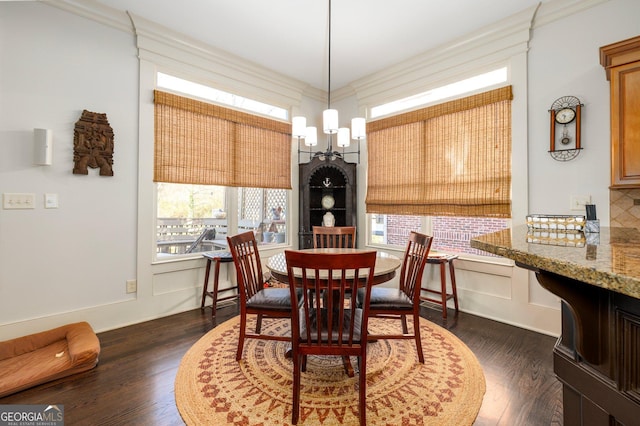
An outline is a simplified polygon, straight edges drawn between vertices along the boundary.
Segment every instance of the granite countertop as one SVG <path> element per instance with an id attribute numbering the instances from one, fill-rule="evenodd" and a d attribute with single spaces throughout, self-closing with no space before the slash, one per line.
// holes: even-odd
<path id="1" fill-rule="evenodd" d="M 546 271 L 640 299 L 640 231 L 634 228 L 601 228 L 599 233 L 590 233 L 586 234 L 558 231 L 533 232 L 525 224 L 513 228 L 473 238 L 470 243 L 471 247 L 511 259 L 524 266 Z"/>

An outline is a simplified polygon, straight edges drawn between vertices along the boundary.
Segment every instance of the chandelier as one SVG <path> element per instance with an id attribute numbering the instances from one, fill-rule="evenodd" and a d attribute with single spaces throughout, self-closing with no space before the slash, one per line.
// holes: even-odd
<path id="1" fill-rule="evenodd" d="M 366 137 L 366 125 L 365 118 L 359 117 L 351 119 L 351 130 L 346 127 L 339 128 L 339 117 L 338 110 L 331 108 L 331 0 L 328 0 L 328 75 L 327 108 L 323 112 L 323 132 L 328 135 L 327 148 L 324 152 L 321 151 L 313 152 L 313 147 L 317 145 L 317 128 L 314 126 L 307 126 L 307 121 L 305 116 L 296 116 L 292 117 L 292 136 L 298 139 L 298 162 L 300 162 L 300 157 L 301 153 L 305 153 L 309 155 L 309 160 L 316 158 L 327 159 L 332 160 L 336 158 L 344 159 L 344 155 L 349 154 L 357 154 L 358 164 L 360 159 L 360 141 Z M 351 138 L 358 142 L 357 151 L 345 151 L 350 145 Z M 337 147 L 343 149 L 339 151 L 333 149 L 333 135 L 337 135 Z M 304 140 L 304 144 L 309 150 L 301 150 L 300 140 Z"/>

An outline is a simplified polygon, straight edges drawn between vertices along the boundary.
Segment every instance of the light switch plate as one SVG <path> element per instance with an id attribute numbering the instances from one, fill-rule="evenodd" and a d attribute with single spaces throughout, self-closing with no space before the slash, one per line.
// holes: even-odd
<path id="1" fill-rule="evenodd" d="M 3 193 L 3 209 L 35 209 L 35 194 L 31 193 Z"/>
<path id="2" fill-rule="evenodd" d="M 58 194 L 45 193 L 45 208 L 47 209 L 51 209 L 58 208 Z"/>

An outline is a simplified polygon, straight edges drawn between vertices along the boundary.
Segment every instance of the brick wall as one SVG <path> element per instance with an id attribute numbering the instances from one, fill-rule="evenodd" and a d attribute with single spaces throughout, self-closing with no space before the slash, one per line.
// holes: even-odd
<path id="1" fill-rule="evenodd" d="M 434 217 L 432 221 L 432 225 L 434 240 L 432 244 L 432 249 L 449 252 L 461 252 L 488 256 L 488 253 L 470 247 L 470 239 L 479 235 L 495 232 L 509 227 L 507 219 L 479 218 L 457 217 Z"/>
<path id="2" fill-rule="evenodd" d="M 454 217 L 432 217 L 432 234 L 434 238 L 432 245 L 433 250 L 448 252 L 468 253 L 486 256 L 491 256 L 490 254 L 470 247 L 470 239 L 476 236 L 494 232 L 507 228 L 509 222 L 505 219 Z M 386 220 L 386 230 L 387 244 L 405 246 L 408 236 L 411 231 L 421 232 L 421 217 L 415 216 L 387 215 Z"/>
<path id="3" fill-rule="evenodd" d="M 421 226 L 421 218 L 416 216 L 387 215 L 387 244 L 406 246 L 408 236 L 411 231 L 415 231 L 420 232 Z"/>

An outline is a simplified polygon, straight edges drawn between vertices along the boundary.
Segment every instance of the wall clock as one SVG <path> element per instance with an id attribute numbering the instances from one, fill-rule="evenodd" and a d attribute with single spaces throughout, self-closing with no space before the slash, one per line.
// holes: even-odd
<path id="1" fill-rule="evenodd" d="M 582 148 L 581 145 L 581 107 L 583 106 L 578 98 L 574 96 L 564 96 L 554 101 L 549 111 L 550 115 L 550 148 L 549 152 L 553 158 L 559 161 L 567 161 L 576 157 Z"/>

